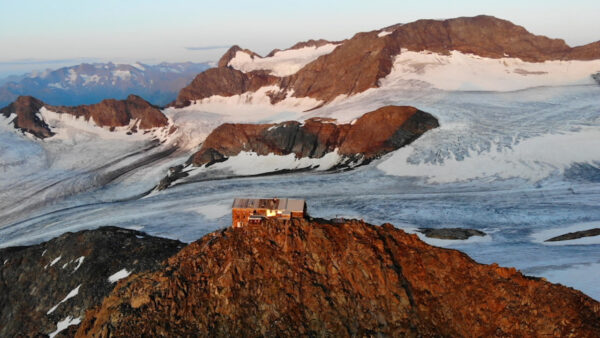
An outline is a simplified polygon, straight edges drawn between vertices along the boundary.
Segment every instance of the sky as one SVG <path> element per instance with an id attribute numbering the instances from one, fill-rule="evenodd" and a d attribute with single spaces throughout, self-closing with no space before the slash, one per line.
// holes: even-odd
<path id="1" fill-rule="evenodd" d="M 104 62 L 109 61 L 125 63 L 139 61 L 147 63 L 195 61 L 216 61 L 231 45 L 236 44 L 264 55 L 274 48 L 286 48 L 300 41 L 322 38 L 330 40 L 339 40 L 351 37 L 354 33 L 372 30 L 398 23 L 405 23 L 425 18 L 435 19 L 486 14 L 506 19 L 523 26 L 533 33 L 563 39 L 573 46 L 600 40 L 600 0 L 505 0 L 501 1 L 473 0 L 456 1 L 426 0 L 413 1 L 363 0 L 330 1 L 320 0 L 284 1 L 252 0 L 205 1 L 173 0 L 165 1 L 113 0 L 93 1 L 75 0 L 0 0 L 0 77 L 35 70 L 40 70 L 85 62 Z"/>

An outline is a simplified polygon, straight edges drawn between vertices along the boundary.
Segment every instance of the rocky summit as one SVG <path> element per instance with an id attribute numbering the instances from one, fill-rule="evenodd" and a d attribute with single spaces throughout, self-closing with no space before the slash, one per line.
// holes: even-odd
<path id="1" fill-rule="evenodd" d="M 600 59 L 600 42 L 591 43 L 583 46 L 571 47 L 563 40 L 534 35 L 521 26 L 490 16 L 481 15 L 474 17 L 463 17 L 444 20 L 419 20 L 411 23 L 394 25 L 380 30 L 358 33 L 351 38 L 340 42 L 334 42 L 338 45 L 332 52 L 321 56 L 307 64 L 294 74 L 281 77 L 270 75 L 268 71 L 252 71 L 245 73 L 233 68 L 229 62 L 239 53 L 246 53 L 252 58 L 261 58 L 257 53 L 234 46 L 222 56 L 217 69 L 210 69 L 200 74 L 186 87 L 181 90 L 177 98 L 171 105 L 181 107 L 188 105 L 193 101 L 208 98 L 214 95 L 223 96 L 231 96 L 254 91 L 263 86 L 277 86 L 278 90 L 272 90 L 269 94 L 272 103 L 276 103 L 290 96 L 299 98 L 307 97 L 319 100 L 324 104 L 329 102 L 341 95 L 352 95 L 380 86 L 379 81 L 392 71 L 394 58 L 404 50 L 418 52 L 432 52 L 442 54 L 448 54 L 453 51 L 496 59 L 507 57 L 516 58 L 529 62 L 542 62 L 552 60 L 589 60 Z M 321 40 L 297 44 L 291 49 L 309 46 L 317 47 L 329 42 Z M 266 56 L 275 55 L 275 51 Z"/>
<path id="2" fill-rule="evenodd" d="M 309 119 L 303 122 L 291 121 L 274 124 L 224 124 L 215 129 L 204 141 L 199 151 L 192 156 L 191 161 L 195 166 L 207 165 L 225 160 L 230 156 L 234 156 L 243 151 L 266 155 L 271 153 L 279 155 L 295 154 L 297 158 L 307 157 L 320 158 L 337 149 L 338 154 L 351 161 L 358 160 L 363 164 L 377 157 L 410 143 L 427 131 L 439 126 L 437 119 L 431 115 L 413 107 L 401 106 L 386 106 L 365 114 L 351 123 L 337 124 L 335 120 L 320 118 Z"/>
<path id="3" fill-rule="evenodd" d="M 125 277 L 130 273 L 156 270 L 164 260 L 179 251 L 183 246 L 181 242 L 147 235 L 141 232 L 113 227 L 103 227 L 98 229 L 64 234 L 47 242 L 31 246 L 0 249 L 0 337 L 33 336 L 43 336 L 57 331 L 57 324 L 71 318 L 65 322 L 75 326 L 84 316 L 86 310 L 91 307 L 100 305 L 104 297 L 110 293 L 118 279 Z"/>
<path id="4" fill-rule="evenodd" d="M 20 96 L 14 102 L 0 110 L 0 114 L 7 118 L 12 118 L 11 122 L 15 128 L 25 133 L 29 133 L 38 138 L 45 138 L 53 136 L 53 132 L 40 113 L 40 109 L 44 107 L 50 111 L 58 113 L 71 115 L 93 123 L 98 126 L 112 128 L 129 126 L 131 122 L 138 121 L 131 127 L 131 131 L 136 132 L 138 128 L 143 130 L 168 126 L 168 120 L 158 107 L 153 105 L 136 95 L 130 95 L 124 100 L 107 99 L 95 104 L 74 106 L 56 106 L 48 105 L 32 96 Z"/>
<path id="5" fill-rule="evenodd" d="M 120 281 L 101 306 L 88 311 L 76 335 L 80 337 L 99 336 L 245 336 L 412 336 L 598 336 L 600 332 L 600 304 L 576 290 L 523 275 L 515 269 L 477 263 L 459 251 L 433 247 L 389 224 L 375 226 L 359 221 L 332 224 L 323 220 L 296 219 L 286 223 L 274 220 L 239 228 L 230 228 L 210 234 L 191 244 L 169 259 L 162 268 L 153 272 L 141 272 Z"/>

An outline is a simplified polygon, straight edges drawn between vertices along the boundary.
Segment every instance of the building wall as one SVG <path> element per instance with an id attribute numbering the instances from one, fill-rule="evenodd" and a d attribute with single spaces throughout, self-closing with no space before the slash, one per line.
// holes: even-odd
<path id="1" fill-rule="evenodd" d="M 268 209 L 232 208 L 232 227 L 239 227 L 244 226 L 248 224 L 248 218 L 253 214 L 265 216 L 275 215 L 275 213 L 270 213 Z M 294 218 L 301 218 L 305 216 L 306 212 L 292 212 L 291 217 Z M 289 217 L 279 215 L 283 218 L 289 219 Z"/>

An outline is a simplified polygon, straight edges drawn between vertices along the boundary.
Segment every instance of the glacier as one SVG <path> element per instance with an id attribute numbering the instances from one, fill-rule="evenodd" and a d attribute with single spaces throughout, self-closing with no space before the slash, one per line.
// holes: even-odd
<path id="1" fill-rule="evenodd" d="M 358 218 L 374 224 L 390 223 L 412 234 L 419 227 L 466 227 L 485 231 L 488 235 L 481 239 L 462 241 L 424 240 L 432 244 L 462 250 L 479 262 L 513 266 L 530 275 L 538 276 L 576 288 L 596 299 L 600 299 L 600 250 L 598 240 L 570 241 L 558 245 L 544 243 L 544 237 L 600 224 L 600 88 L 590 76 L 596 64 L 588 64 L 587 74 L 577 66 L 582 77 L 569 78 L 571 82 L 548 85 L 529 79 L 542 74 L 507 73 L 510 78 L 529 78 L 524 86 L 510 87 L 510 81 L 501 81 L 499 87 L 452 87 L 450 81 L 437 86 L 427 72 L 459 62 L 438 58 L 438 64 L 416 69 L 397 58 L 398 66 L 378 87 L 349 97 L 340 97 L 326 105 L 309 111 L 320 103 L 316 100 L 288 97 L 288 102 L 273 107 L 265 98 L 266 88 L 256 93 L 227 98 L 212 97 L 180 109 L 168 108 L 163 111 L 180 130 L 169 136 L 159 132 L 132 136 L 72 123 L 55 137 L 42 141 L 16 133 L 5 118 L 0 117 L 0 247 L 37 243 L 65 232 L 111 225 L 141 230 L 153 235 L 191 241 L 230 224 L 230 215 L 227 209 L 235 197 L 244 196 L 306 198 L 311 216 Z M 298 167 L 295 160 L 287 157 L 243 155 L 211 168 L 195 170 L 203 174 L 163 191 L 149 193 L 171 166 L 184 162 L 213 128 L 224 122 L 278 122 L 288 119 L 302 120 L 316 116 L 336 118 L 340 122 L 349 122 L 366 112 L 385 105 L 412 105 L 439 118 L 441 127 L 426 134 L 411 144 L 362 167 L 344 172 L 302 171 L 265 175 L 273 169 Z M 473 62 L 462 55 L 449 55 L 461 62 Z M 528 66 L 515 61 L 515 70 Z M 45 119 L 53 117 L 47 112 L 41 112 Z M 548 65 L 560 70 L 566 65 Z"/>

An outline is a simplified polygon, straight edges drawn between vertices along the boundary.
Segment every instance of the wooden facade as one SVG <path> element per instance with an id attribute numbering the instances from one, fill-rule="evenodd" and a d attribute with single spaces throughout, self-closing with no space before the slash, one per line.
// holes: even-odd
<path id="1" fill-rule="evenodd" d="M 279 198 L 263 199 L 258 199 L 236 198 L 232 206 L 232 227 L 240 227 L 249 224 L 259 223 L 264 219 L 277 219 L 288 220 L 292 218 L 301 218 L 306 217 L 307 208 L 304 200 L 298 199 Z"/>

